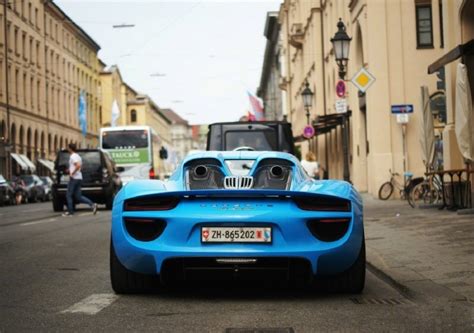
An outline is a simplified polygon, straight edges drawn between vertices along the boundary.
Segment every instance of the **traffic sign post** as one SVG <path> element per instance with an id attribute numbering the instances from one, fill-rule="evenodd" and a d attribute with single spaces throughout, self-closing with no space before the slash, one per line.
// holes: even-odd
<path id="1" fill-rule="evenodd" d="M 303 133 L 303 137 L 307 138 L 305 139 L 309 139 L 311 138 L 315 135 L 315 131 L 314 127 L 310 125 L 306 125 L 304 128 Z"/>
<path id="2" fill-rule="evenodd" d="M 363 67 L 352 77 L 351 81 L 361 92 L 365 93 L 370 86 L 375 82 L 375 77 L 367 70 Z"/>
<path id="3" fill-rule="evenodd" d="M 339 80 L 336 85 L 336 95 L 341 98 L 345 97 L 346 91 L 346 86 L 344 81 L 343 80 Z"/>
<path id="4" fill-rule="evenodd" d="M 339 99 L 335 101 L 336 114 L 337 113 L 346 113 L 347 111 L 347 100 L 345 99 Z"/>
<path id="5" fill-rule="evenodd" d="M 391 113 L 394 114 L 402 114 L 413 113 L 414 109 L 413 105 L 411 104 L 399 104 L 395 105 L 392 105 L 391 108 Z"/>

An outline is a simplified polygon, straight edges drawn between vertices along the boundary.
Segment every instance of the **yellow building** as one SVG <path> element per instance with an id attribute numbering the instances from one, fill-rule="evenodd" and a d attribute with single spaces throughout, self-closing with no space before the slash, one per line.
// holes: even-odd
<path id="1" fill-rule="evenodd" d="M 76 24 L 52 1 L 9 1 L 6 8 L 2 5 L 0 9 L 0 126 L 2 142 L 0 152 L 0 173 L 9 173 L 10 160 L 15 173 L 22 167 L 9 158 L 9 152 L 24 154 L 34 162 L 38 159 L 53 159 L 58 149 L 63 148 L 72 141 L 80 145 L 92 147 L 98 145 L 98 132 L 100 125 L 101 104 L 98 95 L 100 83 L 99 74 L 103 65 L 96 56 L 100 46 Z M 87 107 L 87 132 L 84 139 L 79 126 L 78 111 L 78 100 L 82 91 L 85 98 Z"/>
<path id="2" fill-rule="evenodd" d="M 154 167 L 157 173 L 161 176 L 170 171 L 171 167 L 169 164 L 159 159 L 159 150 L 163 147 L 170 150 L 171 144 L 171 121 L 163 113 L 153 100 L 149 96 L 138 93 L 123 80 L 118 67 L 114 65 L 109 68 L 102 71 L 100 76 L 101 80 L 102 120 L 102 127 L 113 126 L 140 125 L 146 125 L 152 127 L 157 135 L 157 140 L 154 144 Z M 114 101 L 118 104 L 118 113 L 116 119 L 113 119 L 113 114 L 112 110 Z"/>
<path id="3" fill-rule="evenodd" d="M 442 19 L 457 14 L 446 12 L 446 1 L 438 0 L 311 0 L 285 0 L 280 8 L 282 71 L 281 85 L 284 89 L 285 110 L 296 134 L 301 134 L 306 121 L 301 94 L 306 82 L 315 94 L 311 111 L 313 122 L 318 125 L 319 134 L 314 139 L 300 143 L 303 154 L 310 149 L 316 152 L 321 165 L 328 170 L 330 178 L 344 178 L 344 166 L 343 134 L 340 117 L 336 113 L 336 87 L 339 77 L 331 40 L 336 32 L 339 17 L 345 25 L 347 34 L 352 38 L 345 80 L 349 122 L 348 152 L 347 157 L 350 179 L 358 189 L 376 195 L 381 184 L 390 178 L 389 170 L 403 174 L 404 170 L 413 172 L 417 176 L 422 176 L 425 170 L 421 154 L 421 133 L 422 105 L 421 86 L 427 86 L 430 94 L 437 91 L 437 76 L 427 74 L 428 65 L 445 52 Z M 391 106 L 397 104 L 413 104 L 414 110 L 406 127 L 406 145 L 403 144 L 402 126 L 391 113 Z M 376 78 L 364 95 L 349 81 L 361 68 L 365 68 Z M 438 135 L 442 135 L 443 123 L 439 123 Z M 317 116 L 327 121 L 317 120 Z"/>

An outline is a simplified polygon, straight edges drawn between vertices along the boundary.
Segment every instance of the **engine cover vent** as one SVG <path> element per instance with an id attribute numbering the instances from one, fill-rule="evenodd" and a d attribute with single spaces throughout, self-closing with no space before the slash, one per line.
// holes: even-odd
<path id="1" fill-rule="evenodd" d="M 253 177 L 251 176 L 226 176 L 224 180 L 224 188 L 227 189 L 251 189 L 253 186 Z"/>

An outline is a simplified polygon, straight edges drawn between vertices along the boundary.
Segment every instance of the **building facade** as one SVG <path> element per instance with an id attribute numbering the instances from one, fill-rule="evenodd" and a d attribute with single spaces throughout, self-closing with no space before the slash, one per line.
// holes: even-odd
<path id="1" fill-rule="evenodd" d="M 101 106 L 99 92 L 100 85 L 99 74 L 103 65 L 96 55 L 100 46 L 76 24 L 52 1 L 11 1 L 0 8 L 0 116 L 2 144 L 0 155 L 0 173 L 18 172 L 22 168 L 10 157 L 10 153 L 24 154 L 34 162 L 39 159 L 54 159 L 56 152 L 72 142 L 84 147 L 95 147 L 98 143 L 98 131 L 100 126 Z M 78 108 L 80 94 L 84 97 L 87 113 L 87 129 L 84 137 L 80 128 Z"/>
<path id="2" fill-rule="evenodd" d="M 319 1 L 285 0 L 281 6 L 279 16 L 281 27 L 282 80 L 286 103 L 284 107 L 296 136 L 300 134 L 306 124 L 305 112 L 301 93 L 307 81 L 314 95 L 311 111 L 311 123 L 316 124 L 317 132 L 315 138 L 299 143 L 302 153 L 311 150 L 315 152 L 320 163 L 328 172 L 329 177 L 342 179 L 345 175 L 344 166 L 346 162 L 350 180 L 360 190 L 376 195 L 381 184 L 390 179 L 389 171 L 401 173 L 409 171 L 420 177 L 425 171 L 420 145 L 423 108 L 421 86 L 427 86 L 430 96 L 438 92 L 437 76 L 427 74 L 427 65 L 445 52 L 443 21 L 446 17 L 447 1 L 439 0 L 325 0 Z M 337 24 L 340 18 L 345 25 L 347 34 L 352 38 L 345 81 L 348 112 L 343 115 L 349 120 L 346 126 L 348 135 L 346 150 L 344 146 L 344 126 L 336 112 L 336 86 L 339 76 L 331 40 L 337 30 Z M 361 68 L 365 68 L 375 77 L 375 81 L 365 93 L 360 93 L 350 80 Z M 410 104 L 415 108 L 404 128 L 391 113 L 391 105 Z M 444 124 L 441 120 L 437 125 L 436 133 L 442 140 Z"/>
<path id="3" fill-rule="evenodd" d="M 265 50 L 264 59 L 261 76 L 260 84 L 257 90 L 257 96 L 261 98 L 263 102 L 265 118 L 267 120 L 283 120 L 282 92 L 279 86 L 281 76 L 280 71 L 281 66 L 280 63 L 279 47 L 280 29 L 280 25 L 278 21 L 278 12 L 268 12 L 266 20 L 264 34 L 267 40 Z"/>
<path id="4" fill-rule="evenodd" d="M 181 117 L 171 109 L 160 109 L 163 113 L 171 122 L 171 137 L 172 147 L 170 151 L 172 162 L 175 166 L 184 159 L 184 158 L 192 148 L 193 140 L 192 133 L 192 129 L 187 120 L 186 120 Z"/>

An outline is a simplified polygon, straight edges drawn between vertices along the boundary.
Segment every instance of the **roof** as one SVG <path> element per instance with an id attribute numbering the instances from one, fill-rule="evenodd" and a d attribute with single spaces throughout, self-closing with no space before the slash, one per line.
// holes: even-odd
<path id="1" fill-rule="evenodd" d="M 189 126 L 188 121 L 184 119 L 176 113 L 171 109 L 167 108 L 164 108 L 160 109 L 165 116 L 166 117 L 170 120 L 172 124 L 178 124 L 182 125 Z"/>
<path id="2" fill-rule="evenodd" d="M 60 15 L 64 16 L 65 20 L 64 19 L 65 23 L 69 23 L 79 34 L 81 36 L 94 48 L 96 52 L 100 49 L 100 45 L 76 23 L 60 8 L 58 4 L 57 4 L 53 1 L 46 1 L 45 4 L 46 5 L 50 8 L 57 11 Z"/>

